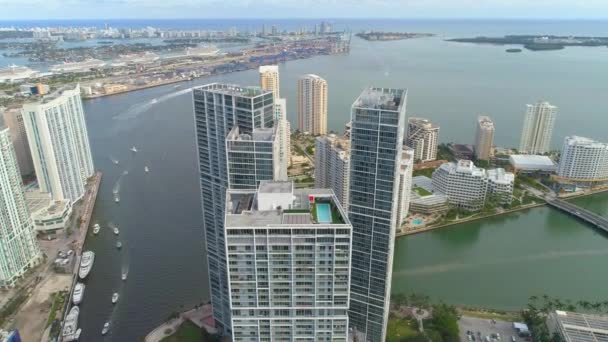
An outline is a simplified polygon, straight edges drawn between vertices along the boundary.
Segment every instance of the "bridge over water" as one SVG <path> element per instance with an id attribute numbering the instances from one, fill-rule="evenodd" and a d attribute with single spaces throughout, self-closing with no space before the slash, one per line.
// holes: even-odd
<path id="1" fill-rule="evenodd" d="M 608 219 L 602 216 L 588 210 L 580 207 L 568 202 L 558 199 L 550 199 L 552 200 L 547 200 L 547 204 L 553 207 L 566 213 L 576 217 L 592 225 L 606 233 L 608 233 Z"/>

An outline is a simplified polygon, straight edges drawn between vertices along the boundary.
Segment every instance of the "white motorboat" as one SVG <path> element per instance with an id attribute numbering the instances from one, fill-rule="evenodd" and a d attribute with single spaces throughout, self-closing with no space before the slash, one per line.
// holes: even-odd
<path id="1" fill-rule="evenodd" d="M 144 170 L 146 173 L 150 171 L 149 170 L 148 166 L 145 166 Z"/>
<path id="2" fill-rule="evenodd" d="M 109 322 L 105 322 L 103 327 L 102 330 L 101 334 L 104 335 L 106 335 L 108 332 L 110 328 L 110 324 Z"/>
<path id="3" fill-rule="evenodd" d="M 82 254 L 79 271 L 79 276 L 81 279 L 85 279 L 91 270 L 94 262 L 94 258 L 95 256 L 94 252 L 90 251 L 86 251 Z"/>
<path id="4" fill-rule="evenodd" d="M 122 245 L 121 241 L 118 241 L 116 244 L 116 248 L 119 249 L 123 248 L 122 247 Z"/>
<path id="5" fill-rule="evenodd" d="M 113 232 L 115 235 L 119 235 L 119 231 L 118 227 L 114 227 Z"/>
<path id="6" fill-rule="evenodd" d="M 112 302 L 113 304 L 117 303 L 119 298 L 119 295 L 116 291 L 114 294 L 113 292 L 112 298 Z"/>
<path id="7" fill-rule="evenodd" d="M 133 152 L 136 153 L 138 151 L 136 147 L 134 146 L 133 146 L 129 149 Z"/>
<path id="8" fill-rule="evenodd" d="M 74 305 L 78 305 L 82 302 L 84 294 L 85 286 L 83 283 L 77 283 L 74 288 L 72 300 Z"/>
<path id="9" fill-rule="evenodd" d="M 81 329 L 78 329 L 78 325 L 79 307 L 77 306 L 73 306 L 66 317 L 64 322 L 62 335 L 64 341 L 73 341 L 77 340 L 80 335 Z"/>
<path id="10" fill-rule="evenodd" d="M 120 202 L 120 199 L 117 194 L 115 197 L 115 202 L 118 203 Z"/>
<path id="11" fill-rule="evenodd" d="M 93 232 L 96 236 L 100 231 L 100 226 L 99 224 L 96 224 L 95 223 Z"/>
<path id="12" fill-rule="evenodd" d="M 127 272 L 123 272 L 121 277 L 122 281 L 126 281 L 128 276 Z"/>

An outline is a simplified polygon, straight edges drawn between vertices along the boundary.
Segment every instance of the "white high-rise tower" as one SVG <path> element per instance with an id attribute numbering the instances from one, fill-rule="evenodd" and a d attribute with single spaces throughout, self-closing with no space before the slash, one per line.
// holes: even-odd
<path id="1" fill-rule="evenodd" d="M 521 137 L 519 152 L 523 154 L 540 154 L 548 152 L 550 148 L 550 144 L 556 117 L 557 107 L 549 104 L 548 102 L 539 102 L 533 105 L 528 104 Z"/>
<path id="2" fill-rule="evenodd" d="M 40 261 L 41 255 L 35 236 L 35 232 L 32 224 L 23 193 L 21 177 L 11 137 L 8 128 L 1 128 L 0 133 L 0 251 L 0 287 L 13 287 L 18 279 L 31 267 Z"/>
<path id="3" fill-rule="evenodd" d="M 41 191 L 51 193 L 54 199 L 59 200 L 67 199 L 75 202 L 85 195 L 86 180 L 94 174 L 94 170 L 88 135 L 80 93 L 80 88 L 77 84 L 75 88 L 61 91 L 55 94 L 44 97 L 40 102 L 23 105 L 23 117 L 37 178 Z"/>
<path id="4" fill-rule="evenodd" d="M 277 180 L 287 180 L 287 168 L 290 163 L 290 157 L 291 153 L 290 148 L 290 124 L 287 118 L 286 109 L 287 111 L 286 99 L 280 97 L 280 84 L 279 69 L 277 65 L 259 66 L 260 85 L 263 90 L 272 92 L 274 98 L 275 120 L 277 124 L 279 140 L 279 157 L 281 166 L 280 173 Z"/>
<path id="5" fill-rule="evenodd" d="M 313 135 L 322 135 L 327 133 L 327 82 L 322 78 L 316 75 L 308 74 L 298 80 L 298 128 L 303 132 L 307 132 Z"/>

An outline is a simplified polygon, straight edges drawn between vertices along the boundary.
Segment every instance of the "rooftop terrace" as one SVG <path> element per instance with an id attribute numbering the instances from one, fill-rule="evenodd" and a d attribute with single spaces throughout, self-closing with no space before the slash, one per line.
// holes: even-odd
<path id="1" fill-rule="evenodd" d="M 354 107 L 358 107 L 390 110 L 397 111 L 404 104 L 407 90 L 403 89 L 377 88 L 370 87 L 370 88 L 365 89 L 355 101 L 353 105 Z"/>
<path id="2" fill-rule="evenodd" d="M 286 228 L 295 227 L 302 225 L 316 225 L 325 226 L 337 224 L 350 224 L 346 215 L 331 189 L 294 189 L 292 182 L 283 182 L 269 181 L 261 183 L 258 191 L 246 190 L 234 190 L 228 191 L 226 201 L 227 201 L 225 228 L 244 227 L 287 226 Z"/>
<path id="3" fill-rule="evenodd" d="M 256 97 L 267 93 L 271 93 L 271 91 L 265 91 L 260 87 L 255 86 L 249 87 L 243 87 L 233 84 L 213 83 L 194 88 L 194 90 L 207 91 L 212 91 L 215 93 L 229 95 L 245 97 Z"/>

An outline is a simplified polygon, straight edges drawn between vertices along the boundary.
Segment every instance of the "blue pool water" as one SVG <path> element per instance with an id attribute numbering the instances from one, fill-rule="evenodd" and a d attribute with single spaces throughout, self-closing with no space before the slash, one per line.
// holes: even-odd
<path id="1" fill-rule="evenodd" d="M 319 223 L 330 223 L 332 222 L 331 215 L 330 204 L 326 203 L 316 204 L 317 210 L 317 219 Z"/>
<path id="2" fill-rule="evenodd" d="M 421 224 L 425 221 L 424 220 L 420 218 L 415 218 L 417 219 L 412 220 L 412 224 L 417 225 Z"/>

